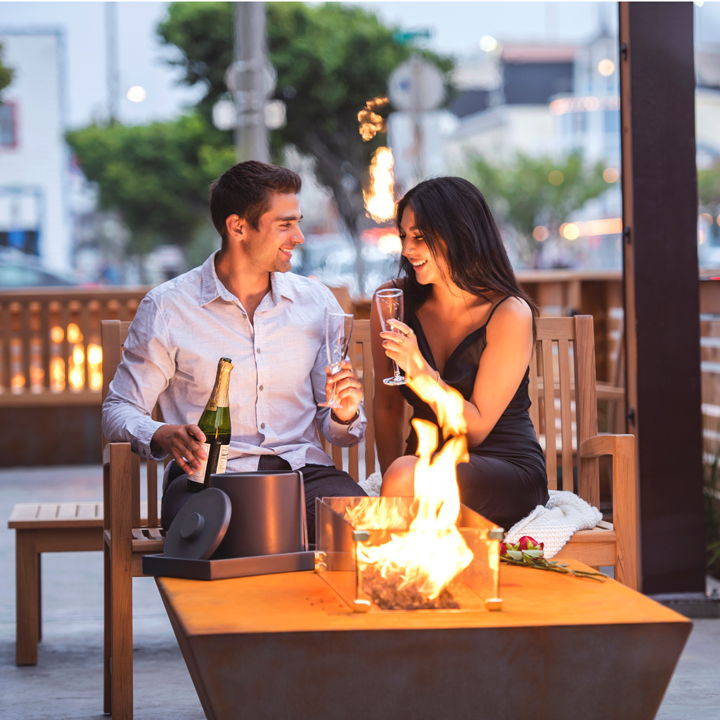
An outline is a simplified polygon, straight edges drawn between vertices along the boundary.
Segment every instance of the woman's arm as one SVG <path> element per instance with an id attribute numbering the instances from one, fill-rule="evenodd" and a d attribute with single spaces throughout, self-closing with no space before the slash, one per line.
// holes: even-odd
<path id="1" fill-rule="evenodd" d="M 486 329 L 487 345 L 483 352 L 470 401 L 464 402 L 464 415 L 467 425 L 467 440 L 470 447 L 480 445 L 489 434 L 517 391 L 527 369 L 531 357 L 533 337 L 531 310 L 524 302 L 516 298 L 510 298 L 497 309 Z M 384 349 L 411 378 L 424 373 L 438 382 L 437 374 L 426 362 L 420 353 L 414 336 L 405 336 L 402 343 L 396 342 L 397 333 L 384 333 Z M 434 398 L 422 397 L 430 405 L 437 415 Z M 405 334 L 410 330 L 405 324 L 397 326 Z M 443 381 L 439 381 L 442 386 L 447 387 Z"/>
<path id="2" fill-rule="evenodd" d="M 373 409 L 376 443 L 381 471 L 384 475 L 391 463 L 403 454 L 404 446 L 403 432 L 404 428 L 404 414 L 405 402 L 398 388 L 383 384 L 383 379 L 391 376 L 393 372 L 392 362 L 385 353 L 380 336 L 381 325 L 376 303 L 372 301 L 370 324 L 371 330 L 371 342 L 374 370 L 374 390 Z M 392 287 L 391 282 L 378 288 Z"/>
<path id="3" fill-rule="evenodd" d="M 486 329 L 487 345 L 482 354 L 470 402 L 466 402 L 466 418 L 468 422 L 468 445 L 472 447 L 482 443 L 491 431 L 513 398 L 528 368 L 533 348 L 533 323 L 531 310 L 525 302 L 512 296 L 498 307 Z"/>

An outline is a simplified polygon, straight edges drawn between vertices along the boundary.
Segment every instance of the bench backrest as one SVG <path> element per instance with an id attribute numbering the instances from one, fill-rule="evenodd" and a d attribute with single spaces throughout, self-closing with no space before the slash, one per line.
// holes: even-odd
<path id="1" fill-rule="evenodd" d="M 142 525 L 151 528 L 159 528 L 159 519 L 157 503 L 157 462 L 153 460 L 148 460 L 146 465 L 147 487 L 147 522 L 141 521 L 140 484 L 139 459 L 133 454 L 130 473 L 132 528 L 138 528 Z M 130 322 L 117 320 L 102 320 L 101 325 L 101 338 L 103 357 L 102 365 L 103 377 L 102 398 L 104 402 L 110 383 L 122 358 L 122 348 L 128 334 Z M 152 417 L 158 420 L 162 419 L 159 407 L 155 407 Z M 106 507 L 105 518 L 109 518 L 110 514 Z M 107 439 L 103 436 L 103 448 L 107 443 Z M 109 493 L 105 492 L 105 498 L 109 497 Z"/>
<path id="2" fill-rule="evenodd" d="M 574 470 L 577 466 L 577 493 L 596 508 L 599 504 L 599 465 L 597 459 L 584 459 L 576 462 L 577 448 L 585 440 L 598 434 L 593 317 L 589 316 L 576 316 L 571 318 L 539 318 L 537 322 L 537 335 L 530 366 L 530 382 L 531 418 L 538 438 L 544 437 L 547 474 L 550 489 L 574 490 Z M 560 475 L 562 486 L 557 483 Z"/>
<path id="3" fill-rule="evenodd" d="M 353 325 L 353 332 L 348 352 L 353 368 L 361 381 L 363 386 L 364 398 L 364 408 L 367 419 L 367 425 L 364 443 L 346 449 L 331 445 L 321 436 L 324 449 L 331 455 L 337 468 L 346 470 L 357 483 L 361 478 L 359 459 L 359 448 L 364 447 L 365 479 L 376 470 L 375 439 L 375 432 L 373 414 L 373 399 L 374 379 L 370 337 L 370 321 L 366 319 L 355 319 Z M 343 455 L 347 455 L 347 463 L 343 462 Z"/>

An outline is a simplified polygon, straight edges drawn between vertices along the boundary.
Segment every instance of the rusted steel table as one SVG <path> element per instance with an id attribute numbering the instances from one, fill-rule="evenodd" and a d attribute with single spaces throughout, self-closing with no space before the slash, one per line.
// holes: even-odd
<path id="1" fill-rule="evenodd" d="M 503 612 L 388 612 L 354 614 L 314 572 L 232 579 L 211 582 L 158 578 L 157 583 L 197 691 L 208 719 L 379 720 L 405 718 L 416 720 L 500 718 L 651 720 L 655 715 L 692 626 L 687 619 L 610 579 L 603 584 L 530 569 L 502 566 Z"/>

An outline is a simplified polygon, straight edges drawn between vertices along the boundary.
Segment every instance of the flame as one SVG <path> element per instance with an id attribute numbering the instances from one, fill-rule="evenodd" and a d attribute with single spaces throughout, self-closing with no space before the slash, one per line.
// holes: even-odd
<path id="1" fill-rule="evenodd" d="M 390 148 L 382 147 L 375 152 L 369 169 L 371 184 L 369 192 L 363 191 L 365 206 L 368 214 L 376 221 L 383 222 L 393 218 L 395 212 L 393 166 L 393 156 Z"/>
<path id="2" fill-rule="evenodd" d="M 368 141 L 375 137 L 377 133 L 386 131 L 386 122 L 376 111 L 388 104 L 388 98 L 384 96 L 378 96 L 366 102 L 365 108 L 358 113 L 358 120 L 360 124 L 359 131 L 363 141 Z"/>
<path id="3" fill-rule="evenodd" d="M 421 398 L 437 408 L 438 421 L 445 437 L 452 435 L 437 454 L 438 428 L 433 423 L 416 419 L 412 423 L 418 437 L 418 460 L 414 476 L 415 501 L 409 511 L 404 502 L 378 503 L 369 498 L 347 511 L 348 518 L 354 527 L 367 530 L 407 526 L 406 530 L 391 532 L 389 541 L 379 545 L 357 544 L 359 566 L 374 564 L 384 578 L 393 575 L 399 576 L 398 590 L 414 584 L 423 596 L 432 601 L 473 560 L 473 554 L 455 525 L 461 509 L 455 469 L 458 462 L 468 461 L 466 434 L 467 428 L 463 412 L 464 400 L 455 389 L 442 387 L 432 379 L 422 376 L 409 381 L 409 385 Z M 408 526 L 407 520 L 408 512 L 413 516 Z"/>
<path id="4" fill-rule="evenodd" d="M 378 240 L 378 249 L 382 252 L 388 254 L 399 254 L 402 250 L 402 243 L 397 233 L 388 232 L 380 236 Z"/>

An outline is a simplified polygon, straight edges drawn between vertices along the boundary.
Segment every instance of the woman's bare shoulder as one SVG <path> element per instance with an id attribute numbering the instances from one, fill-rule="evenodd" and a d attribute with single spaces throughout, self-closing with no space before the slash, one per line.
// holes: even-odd
<path id="1" fill-rule="evenodd" d="M 515 327 L 527 325 L 532 328 L 533 317 L 531 309 L 527 302 L 520 298 L 511 296 L 498 305 L 489 326 L 499 329 L 510 327 Z"/>

